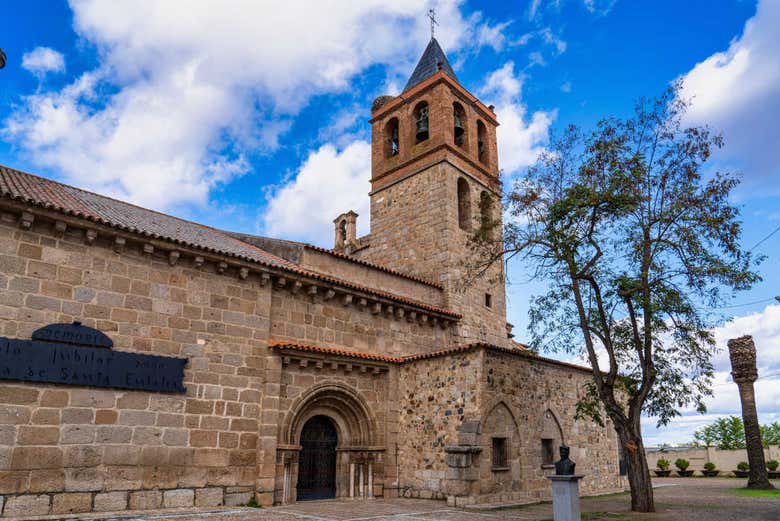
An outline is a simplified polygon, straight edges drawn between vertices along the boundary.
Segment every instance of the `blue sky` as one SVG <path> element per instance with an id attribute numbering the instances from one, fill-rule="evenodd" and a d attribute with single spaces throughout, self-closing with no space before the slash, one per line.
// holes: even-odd
<path id="1" fill-rule="evenodd" d="M 400 0 L 347 2 L 226 2 L 215 8 L 200 2 L 179 3 L 21 1 L 4 7 L 0 45 L 8 54 L 8 65 L 0 73 L 0 162 L 214 226 L 331 245 L 333 217 L 350 208 L 360 212 L 359 230 L 368 233 L 369 107 L 374 96 L 399 92 L 430 37 L 426 10 L 434 5 L 439 15 L 438 37 L 464 86 L 498 109 L 500 162 L 507 182 L 519 175 L 545 145 L 549 131 L 571 123 L 589 126 L 603 116 L 629 114 L 635 97 L 658 95 L 672 80 L 682 77 L 693 101 L 690 123 L 707 123 L 724 133 L 727 145 L 714 159 L 712 168 L 740 170 L 745 178 L 733 199 L 743 210 L 746 247 L 751 247 L 780 226 L 780 60 L 775 29 L 780 23 L 780 2 L 737 0 L 702 1 L 540 0 L 501 2 Z M 769 257 L 760 269 L 765 281 L 735 298 L 733 308 L 712 311 L 735 319 L 717 332 L 723 346 L 728 335 L 753 333 L 761 350 L 760 412 L 764 421 L 780 419 L 780 308 L 770 300 L 780 292 L 780 232 L 755 249 Z M 728 362 L 722 353 L 716 358 L 719 382 L 707 418 L 690 413 L 660 432 L 648 418 L 645 431 L 649 442 L 688 440 L 693 429 L 715 416 L 739 411 L 735 388 L 728 380 Z M 542 290 L 517 263 L 509 267 L 509 319 L 523 338 L 529 295 Z"/>

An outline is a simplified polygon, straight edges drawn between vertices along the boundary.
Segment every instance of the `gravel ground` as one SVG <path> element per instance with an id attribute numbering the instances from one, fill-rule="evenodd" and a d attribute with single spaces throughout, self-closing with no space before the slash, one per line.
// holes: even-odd
<path id="1" fill-rule="evenodd" d="M 379 500 L 351 501 L 340 500 L 304 502 L 288 506 L 263 509 L 240 508 L 242 507 L 194 511 L 138 512 L 103 516 L 101 520 L 126 521 L 539 521 L 552 519 L 551 504 L 541 504 L 502 510 L 476 512 L 447 507 L 445 502 L 407 499 Z M 742 480 L 726 478 L 667 478 L 654 480 L 657 513 L 651 514 L 630 513 L 630 497 L 626 494 L 582 499 L 583 521 L 780 521 L 780 499 L 747 497 L 735 494 L 734 489 L 745 484 Z M 91 516 L 80 519 L 98 519 Z M 775 485 L 780 488 L 780 481 Z"/>

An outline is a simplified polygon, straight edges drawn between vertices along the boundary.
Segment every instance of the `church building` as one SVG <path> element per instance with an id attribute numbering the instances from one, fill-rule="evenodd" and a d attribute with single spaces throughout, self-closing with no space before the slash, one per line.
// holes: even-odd
<path id="1" fill-rule="evenodd" d="M 575 418 L 575 406 L 591 377 L 589 369 L 542 357 L 514 340 L 506 318 L 504 276 L 500 262 L 474 283 L 462 283 L 471 255 L 468 242 L 474 231 L 501 220 L 501 187 L 496 140 L 497 115 L 461 85 L 437 41 L 432 38 L 401 95 L 377 97 L 371 108 L 370 235 L 356 236 L 358 214 L 348 210 L 334 219 L 334 249 L 210 228 L 0 165 L 0 516 L 6 517 L 255 503 L 266 506 L 328 498 L 434 498 L 455 506 L 522 503 L 550 499 L 549 475 L 561 443 L 570 446 L 586 495 L 620 491 L 618 440 L 613 429 Z"/>

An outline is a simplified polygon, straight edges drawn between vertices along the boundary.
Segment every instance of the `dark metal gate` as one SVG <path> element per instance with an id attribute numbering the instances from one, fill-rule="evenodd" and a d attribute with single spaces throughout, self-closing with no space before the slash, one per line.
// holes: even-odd
<path id="1" fill-rule="evenodd" d="M 299 471 L 297 487 L 297 500 L 308 500 L 334 498 L 336 493 L 336 460 L 337 432 L 331 420 L 324 416 L 314 416 L 306 422 L 301 433 L 300 443 L 302 448 L 299 459 Z"/>

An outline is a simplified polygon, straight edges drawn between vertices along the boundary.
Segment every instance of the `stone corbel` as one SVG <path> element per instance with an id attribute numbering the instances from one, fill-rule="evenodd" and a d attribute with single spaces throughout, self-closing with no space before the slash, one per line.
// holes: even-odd
<path id="1" fill-rule="evenodd" d="M 123 251 L 126 244 L 126 242 L 125 238 L 118 236 L 114 238 L 114 246 L 113 248 L 116 253 L 119 253 Z"/>
<path id="2" fill-rule="evenodd" d="M 222 274 L 227 270 L 228 266 L 228 265 L 226 262 L 222 261 L 218 263 L 217 269 L 218 273 Z"/>
<path id="3" fill-rule="evenodd" d="M 239 276 L 242 280 L 246 280 L 248 277 L 249 273 L 249 269 L 245 267 L 241 267 L 239 270 Z"/>
<path id="4" fill-rule="evenodd" d="M 67 225 L 64 221 L 56 220 L 54 226 L 54 231 L 55 235 L 59 236 L 63 236 L 65 233 L 67 229 Z"/>
<path id="5" fill-rule="evenodd" d="M 194 259 L 194 265 L 196 269 L 200 269 L 204 264 L 205 263 L 205 259 L 201 256 L 196 256 Z"/>
<path id="6" fill-rule="evenodd" d="M 84 239 L 86 244 L 90 246 L 94 244 L 98 236 L 98 232 L 92 229 L 86 229 Z"/>
<path id="7" fill-rule="evenodd" d="M 170 266 L 175 266 L 177 263 L 180 257 L 180 252 L 176 250 L 173 250 L 169 252 L 168 257 L 168 262 Z"/>
<path id="8" fill-rule="evenodd" d="M 27 230 L 31 228 L 35 218 L 33 214 L 29 212 L 23 211 L 20 217 L 19 222 L 19 226 L 23 229 Z"/>

